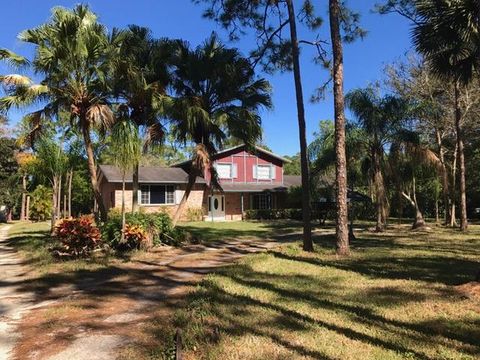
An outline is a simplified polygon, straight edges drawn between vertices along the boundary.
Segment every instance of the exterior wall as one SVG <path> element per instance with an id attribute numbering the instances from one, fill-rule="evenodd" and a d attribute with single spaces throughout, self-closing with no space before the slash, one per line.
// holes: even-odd
<path id="1" fill-rule="evenodd" d="M 283 184 L 283 162 L 280 160 L 262 152 L 258 152 L 255 154 L 249 153 L 241 149 L 237 149 L 237 150 L 227 153 L 216 159 L 216 163 L 221 163 L 236 164 L 237 168 L 237 177 L 233 179 L 220 179 L 220 183 L 248 183 Z M 253 173 L 253 167 L 256 165 L 273 165 L 275 169 L 275 179 L 267 180 L 259 180 L 254 178 Z"/>
<path id="2" fill-rule="evenodd" d="M 204 214 L 206 214 L 207 208 L 207 191 L 205 191 L 205 186 L 201 184 L 196 184 L 192 190 L 187 201 L 186 207 L 181 219 L 183 221 L 188 220 L 188 209 L 191 208 L 196 209 L 201 208 Z M 102 193 L 107 210 L 114 208 L 121 209 L 122 199 L 122 183 L 106 183 L 102 183 Z M 166 205 L 139 205 L 140 209 L 148 213 L 161 212 L 167 212 L 172 218 L 177 210 L 184 193 L 186 185 L 176 185 L 176 204 Z M 132 207 L 132 184 L 126 184 L 125 199 L 125 207 L 127 211 L 131 211 Z"/>
<path id="3" fill-rule="evenodd" d="M 242 220 L 243 216 L 242 217 L 241 204 L 241 199 L 242 193 L 225 193 L 225 214 L 226 220 Z M 248 193 L 243 194 L 244 210 L 248 210 L 250 207 L 250 197 Z"/>

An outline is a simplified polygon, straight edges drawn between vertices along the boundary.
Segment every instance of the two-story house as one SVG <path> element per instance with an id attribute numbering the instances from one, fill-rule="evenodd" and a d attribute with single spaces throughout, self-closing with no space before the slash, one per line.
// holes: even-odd
<path id="1" fill-rule="evenodd" d="M 210 220 L 241 220 L 246 209 L 271 209 L 284 207 L 288 188 L 301 185 L 300 176 L 288 176 L 283 174 L 283 165 L 289 160 L 258 147 L 249 153 L 243 144 L 217 153 L 214 159 L 214 163 L 222 190 L 214 190 L 208 187 L 203 178 L 199 178 L 187 202 L 187 208 L 203 209 L 204 218 Z M 139 173 L 140 190 L 139 195 L 139 205 L 146 211 L 157 211 L 162 210 L 174 214 L 183 196 L 186 185 L 191 162 L 186 161 L 169 168 L 159 167 L 141 167 Z M 106 208 L 121 207 L 121 172 L 113 166 L 100 165 L 100 181 Z M 131 173 L 127 177 L 127 208 L 131 208 L 132 193 L 131 188 Z M 189 211 L 185 210 L 184 219 Z"/>

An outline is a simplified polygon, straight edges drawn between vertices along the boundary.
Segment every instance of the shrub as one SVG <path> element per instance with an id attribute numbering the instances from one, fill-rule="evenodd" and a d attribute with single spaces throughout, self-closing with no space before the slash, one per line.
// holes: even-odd
<path id="1" fill-rule="evenodd" d="M 143 247 L 149 247 L 145 244 L 148 242 L 148 237 L 146 231 L 142 227 L 138 225 L 134 225 L 126 224 L 125 228 L 124 237 L 124 242 L 119 242 L 118 246 L 120 249 L 125 251 L 139 249 Z"/>
<path id="2" fill-rule="evenodd" d="M 55 231 L 56 237 L 60 242 L 60 247 L 58 250 L 63 255 L 65 254 L 74 257 L 83 257 L 87 256 L 96 248 L 101 244 L 101 234 L 92 217 L 90 216 L 81 216 L 83 217 L 72 219 L 64 219 L 57 225 Z"/>
<path id="3" fill-rule="evenodd" d="M 276 220 L 285 219 L 298 220 L 302 220 L 303 216 L 303 212 L 302 209 L 263 209 L 259 210 L 248 210 L 244 213 L 247 220 Z M 320 211 L 312 211 L 312 219 L 320 218 Z"/>
<path id="4" fill-rule="evenodd" d="M 44 221 L 50 218 L 52 210 L 52 190 L 42 185 L 38 185 L 35 189 L 31 194 L 30 217 L 33 220 L 40 221 Z"/>
<path id="5" fill-rule="evenodd" d="M 172 222 L 168 214 L 163 212 L 155 213 L 136 212 L 136 213 L 126 213 L 126 224 L 131 227 L 136 227 L 142 230 L 145 234 L 145 240 L 144 242 L 147 248 L 149 243 L 156 246 L 161 244 L 178 245 L 183 241 L 184 235 L 181 229 L 173 228 Z M 121 214 L 116 210 L 109 212 L 108 220 L 102 225 L 102 233 L 103 239 L 109 243 L 112 247 L 118 250 L 127 250 L 131 249 L 120 244 L 121 234 Z M 140 242 L 138 245 L 141 246 Z"/>
<path id="6" fill-rule="evenodd" d="M 201 208 L 188 208 L 186 217 L 188 221 L 199 221 L 203 220 L 203 209 Z"/>

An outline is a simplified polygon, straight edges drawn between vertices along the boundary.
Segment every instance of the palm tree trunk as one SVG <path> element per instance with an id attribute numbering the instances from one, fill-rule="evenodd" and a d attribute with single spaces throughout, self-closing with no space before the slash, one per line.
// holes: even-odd
<path id="1" fill-rule="evenodd" d="M 189 173 L 187 185 L 181 201 L 179 205 L 172 221 L 173 222 L 173 226 L 175 227 L 183 214 L 184 211 L 187 203 L 188 198 L 194 185 L 196 181 L 197 176 L 196 174 L 196 170 L 192 168 Z"/>
<path id="2" fill-rule="evenodd" d="M 22 198 L 20 220 L 23 221 L 26 219 L 26 205 L 27 185 L 27 176 L 25 175 L 23 175 L 22 180 Z"/>
<path id="3" fill-rule="evenodd" d="M 56 216 L 58 220 L 61 219 L 61 208 L 62 182 L 62 175 L 60 175 L 58 176 L 58 180 L 57 201 L 57 205 L 56 212 L 57 212 Z"/>
<path id="4" fill-rule="evenodd" d="M 343 77 L 343 52 L 339 21 L 340 11 L 338 0 L 329 0 L 329 6 L 330 28 L 334 61 L 333 68 L 334 98 L 335 126 L 335 143 L 336 165 L 336 208 L 337 212 L 336 225 L 336 251 L 338 255 L 348 255 L 350 250 L 349 245 L 348 217 L 347 192 L 347 171 L 345 141 L 345 125 L 344 102 Z"/>
<path id="5" fill-rule="evenodd" d="M 90 176 L 91 184 L 95 199 L 98 207 L 100 218 L 103 222 L 107 219 L 107 214 L 102 195 L 99 187 L 97 175 L 97 171 L 93 149 L 93 145 L 91 140 L 90 133 L 88 128 L 83 128 L 82 130 L 87 156 L 87 162 Z M 85 119 L 83 123 L 87 123 Z"/>
<path id="6" fill-rule="evenodd" d="M 58 181 L 56 176 L 53 177 L 52 190 L 52 196 L 51 223 L 51 232 L 53 235 L 54 231 L 56 222 L 57 206 L 58 194 L 57 196 L 58 186 Z"/>
<path id="7" fill-rule="evenodd" d="M 468 226 L 467 215 L 466 194 L 465 163 L 464 154 L 463 131 L 461 125 L 461 112 L 459 100 L 460 92 L 459 85 L 459 81 L 455 81 L 455 122 L 456 134 L 458 157 L 460 173 L 460 230 L 465 231 Z"/>
<path id="8" fill-rule="evenodd" d="M 71 218 L 72 214 L 72 187 L 73 173 L 73 169 L 69 171 L 68 188 L 68 218 Z"/>
<path id="9" fill-rule="evenodd" d="M 442 188 L 444 207 L 445 211 L 444 218 L 444 225 L 448 225 L 450 218 L 449 194 L 449 186 L 448 175 L 445 162 L 445 150 L 443 144 L 442 138 L 439 130 L 437 128 L 436 133 L 436 137 L 439 154 L 439 159 L 441 164 L 442 172 Z"/>
<path id="10" fill-rule="evenodd" d="M 457 225 L 456 218 L 456 175 L 457 163 L 458 153 L 457 148 L 458 150 L 458 144 L 456 143 L 454 152 L 454 156 L 452 166 L 452 188 L 450 192 L 450 203 L 451 207 L 450 216 L 450 226 L 453 227 Z"/>
<path id="11" fill-rule="evenodd" d="M 125 171 L 123 171 L 122 176 L 122 203 L 121 207 L 122 221 L 122 229 L 121 238 L 120 242 L 123 243 L 125 239 L 126 220 L 125 207 Z"/>
<path id="12" fill-rule="evenodd" d="M 385 228 L 386 219 L 385 200 L 385 191 L 383 177 L 381 170 L 380 161 L 380 155 L 376 149 L 374 149 L 373 154 L 374 179 L 373 184 L 374 182 L 376 202 L 377 220 L 375 230 L 377 232 L 383 232 Z"/>
<path id="13" fill-rule="evenodd" d="M 296 94 L 296 99 L 298 118 L 300 145 L 301 171 L 302 185 L 303 190 L 302 193 L 303 231 L 303 251 L 313 251 L 313 244 L 311 234 L 311 218 L 310 197 L 309 174 L 309 167 L 307 153 L 306 128 L 305 121 L 305 114 L 303 98 L 303 90 L 301 80 L 301 74 L 299 56 L 299 49 L 296 26 L 296 16 L 293 4 L 293 0 L 286 0 L 289 18 L 290 34 L 292 46 L 292 50 L 293 70 Z"/>
<path id="14" fill-rule="evenodd" d="M 138 211 L 138 202 L 139 182 L 139 165 L 138 163 L 134 166 L 133 170 L 132 179 L 132 213 Z"/>
<path id="15" fill-rule="evenodd" d="M 415 221 L 412 227 L 412 229 L 416 229 L 426 226 L 425 221 L 422 213 L 420 210 L 416 196 L 416 179 L 414 175 L 412 183 L 413 185 L 413 200 L 416 213 Z"/>
<path id="16" fill-rule="evenodd" d="M 27 195 L 26 198 L 26 210 L 25 217 L 28 222 L 30 219 L 30 195 Z"/>

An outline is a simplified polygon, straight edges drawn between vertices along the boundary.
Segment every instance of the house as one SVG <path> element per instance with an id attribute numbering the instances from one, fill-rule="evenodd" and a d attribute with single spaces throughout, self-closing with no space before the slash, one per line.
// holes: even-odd
<path id="1" fill-rule="evenodd" d="M 242 220 L 246 209 L 265 209 L 284 208 L 288 188 L 301 185 L 300 176 L 288 176 L 283 174 L 283 165 L 290 160 L 256 146 L 253 151 L 248 151 L 245 145 L 240 145 L 217 153 L 214 159 L 214 163 L 222 190 L 213 189 L 208 186 L 203 178 L 198 178 L 187 202 L 186 209 L 201 209 L 205 219 L 218 220 Z M 139 194 L 139 206 L 147 212 L 166 211 L 173 216 L 182 198 L 187 184 L 191 161 L 185 161 L 168 168 L 164 167 L 140 167 L 139 172 L 140 189 Z M 109 165 L 99 165 L 99 181 L 106 209 L 121 207 L 122 185 L 122 177 L 119 169 Z M 131 210 L 132 200 L 132 175 L 127 173 L 126 182 L 126 208 Z M 183 213 L 183 219 L 187 218 L 188 210 Z"/>

